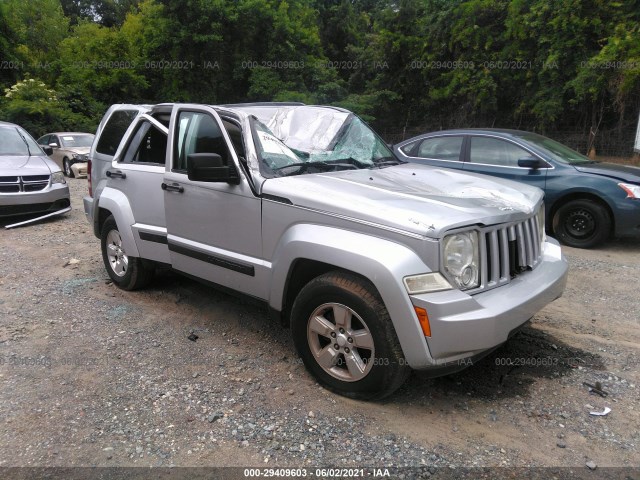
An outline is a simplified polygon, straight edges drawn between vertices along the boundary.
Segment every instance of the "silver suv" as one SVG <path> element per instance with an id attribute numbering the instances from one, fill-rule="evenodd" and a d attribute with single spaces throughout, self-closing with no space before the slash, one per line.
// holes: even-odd
<path id="1" fill-rule="evenodd" d="M 503 180 L 402 162 L 360 118 L 344 109 L 293 104 L 252 104 L 221 106 L 186 104 L 150 106 L 118 105 L 111 107 L 100 124 L 91 152 L 90 195 L 84 198 L 85 212 L 102 244 L 103 259 L 110 278 L 123 289 L 136 289 L 149 282 L 156 264 L 168 265 L 180 272 L 260 300 L 272 314 L 291 327 L 294 343 L 305 365 L 323 385 L 343 395 L 366 399 L 387 396 L 402 384 L 412 368 L 429 370 L 435 375 L 462 369 L 504 342 L 540 309 L 563 294 L 568 267 L 555 240 L 545 237 L 543 195 L 540 189 Z"/>

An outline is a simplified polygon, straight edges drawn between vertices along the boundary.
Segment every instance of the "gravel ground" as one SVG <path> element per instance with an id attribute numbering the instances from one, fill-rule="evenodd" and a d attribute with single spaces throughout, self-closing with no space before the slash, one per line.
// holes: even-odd
<path id="1" fill-rule="evenodd" d="M 0 233 L 0 467 L 140 466 L 375 467 L 412 469 L 394 471 L 399 477 L 444 478 L 448 475 L 482 477 L 484 470 L 459 470 L 478 467 L 553 467 L 540 478 L 573 474 L 598 478 L 610 467 L 633 467 L 630 479 L 640 476 L 639 328 L 640 300 L 636 287 L 640 276 L 640 241 L 615 241 L 593 252 L 564 248 L 572 268 L 565 295 L 535 316 L 531 324 L 490 356 L 461 373 L 433 380 L 416 373 L 400 391 L 380 403 L 363 403 L 336 396 L 318 386 L 297 358 L 288 331 L 272 321 L 262 309 L 167 271 L 160 274 L 147 290 L 124 293 L 111 284 L 102 264 L 99 245 L 83 215 L 81 200 L 86 191 L 86 180 L 70 179 L 73 211 L 60 218 Z M 590 393 L 584 382 L 603 388 L 606 398 Z M 607 416 L 590 416 L 590 412 L 612 408 Z"/>

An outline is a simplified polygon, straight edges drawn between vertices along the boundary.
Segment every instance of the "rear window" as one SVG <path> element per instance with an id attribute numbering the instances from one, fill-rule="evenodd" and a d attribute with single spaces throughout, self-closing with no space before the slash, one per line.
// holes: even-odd
<path id="1" fill-rule="evenodd" d="M 113 113 L 107 122 L 101 134 L 96 148 L 96 152 L 105 155 L 114 156 L 120 143 L 126 131 L 137 115 L 137 110 L 120 110 Z"/>

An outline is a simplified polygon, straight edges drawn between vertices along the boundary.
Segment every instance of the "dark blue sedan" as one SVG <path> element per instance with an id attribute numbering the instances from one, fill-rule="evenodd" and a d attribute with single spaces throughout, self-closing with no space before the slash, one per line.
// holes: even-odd
<path id="1" fill-rule="evenodd" d="M 619 236 L 640 236 L 640 168 L 635 167 L 596 162 L 547 137 L 525 131 L 490 129 L 465 129 L 440 131 L 422 135 L 402 142 L 393 147 L 399 159 L 433 166 L 451 168 L 497 176 L 538 186 L 545 191 L 546 217 L 546 229 L 566 245 L 581 248 L 589 248 L 599 245 L 612 235 Z"/>

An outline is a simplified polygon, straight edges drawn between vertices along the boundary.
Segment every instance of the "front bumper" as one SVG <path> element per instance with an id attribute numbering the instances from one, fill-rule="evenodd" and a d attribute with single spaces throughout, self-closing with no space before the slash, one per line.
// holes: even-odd
<path id="1" fill-rule="evenodd" d="M 74 174 L 75 178 L 86 177 L 87 173 L 88 163 L 83 161 L 76 161 L 71 163 L 71 169 Z"/>
<path id="2" fill-rule="evenodd" d="M 70 206 L 70 195 L 68 185 L 66 184 L 53 184 L 43 190 L 32 192 L 24 192 L 5 194 L 0 194 L 0 217 L 5 217 L 30 214 L 52 212 Z"/>
<path id="3" fill-rule="evenodd" d="M 630 199 L 626 198 L 616 203 L 614 215 L 615 231 L 614 233 L 616 237 L 640 237 L 640 200 L 636 199 Z"/>
<path id="4" fill-rule="evenodd" d="M 559 244 L 554 239 L 548 239 L 541 263 L 533 270 L 520 275 L 512 280 L 509 284 L 472 296 L 458 290 L 452 290 L 428 294 L 410 296 L 414 306 L 426 309 L 430 321 L 431 337 L 426 338 L 431 358 L 431 364 L 411 366 L 418 369 L 442 366 L 450 363 L 477 356 L 506 342 L 510 335 L 524 324 L 536 313 L 548 304 L 562 295 L 566 284 L 568 265 L 561 253 Z"/>

